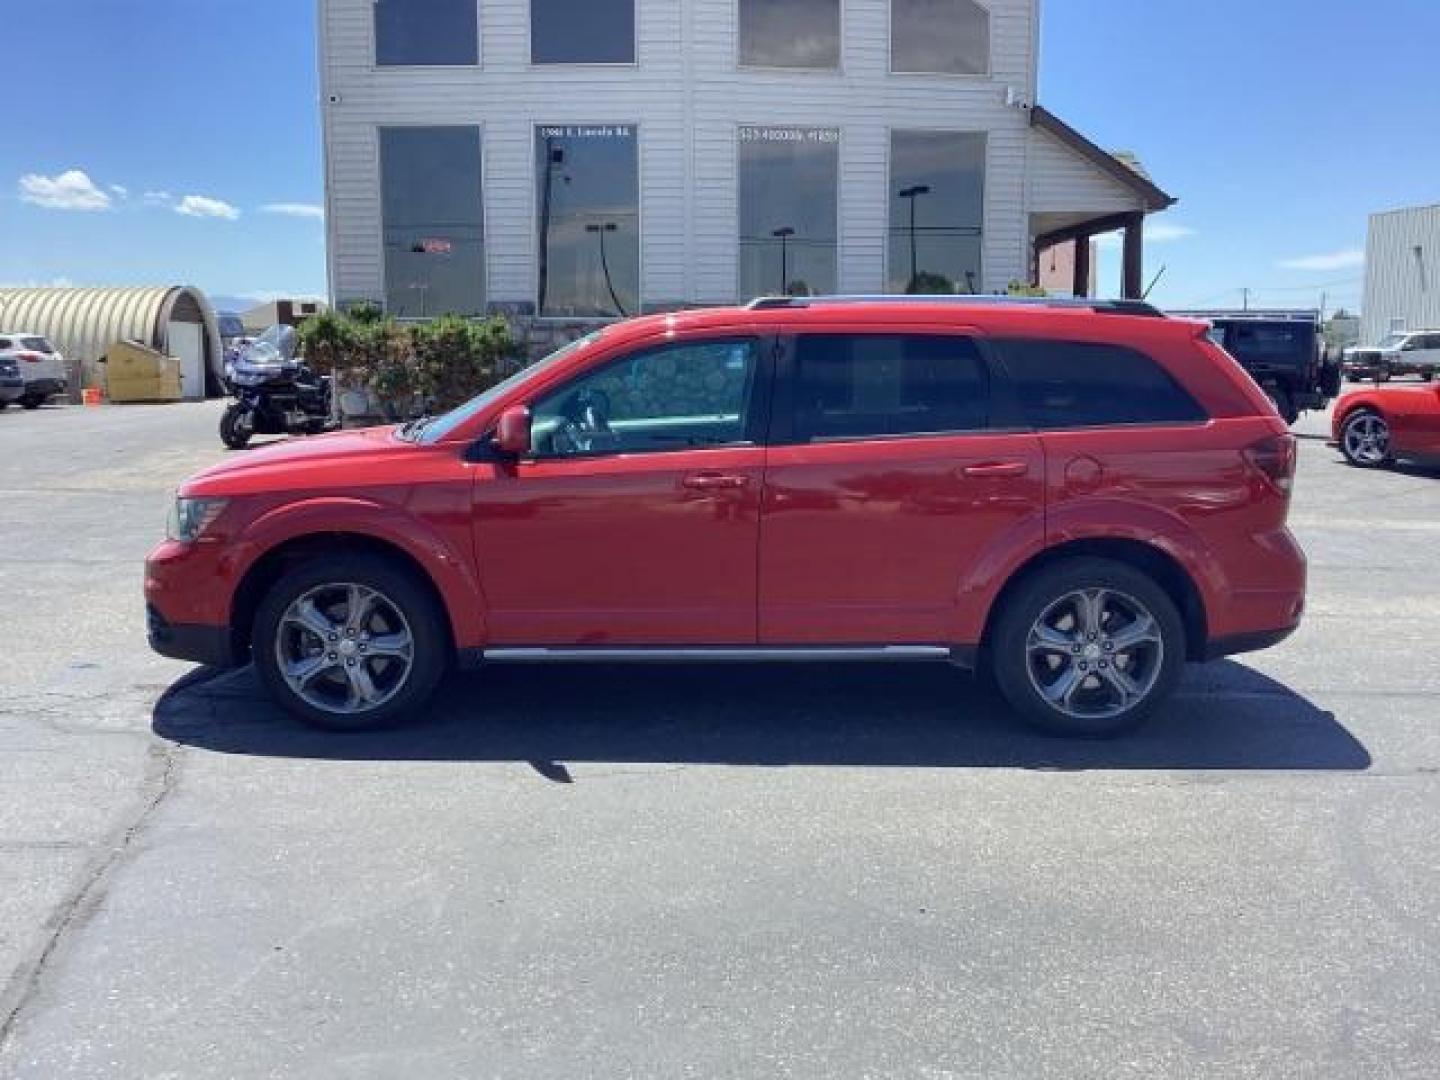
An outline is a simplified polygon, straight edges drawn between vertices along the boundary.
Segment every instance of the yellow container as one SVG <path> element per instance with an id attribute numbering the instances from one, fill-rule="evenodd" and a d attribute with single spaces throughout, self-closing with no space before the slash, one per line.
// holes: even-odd
<path id="1" fill-rule="evenodd" d="M 156 402 L 177 401 L 181 399 L 180 361 L 136 342 L 116 342 L 107 350 L 106 361 L 107 397 L 113 402 Z"/>

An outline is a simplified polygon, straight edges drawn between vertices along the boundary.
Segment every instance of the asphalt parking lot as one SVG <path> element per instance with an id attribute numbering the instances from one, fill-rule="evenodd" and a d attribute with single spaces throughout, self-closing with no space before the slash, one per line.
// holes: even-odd
<path id="1" fill-rule="evenodd" d="M 760 1076 L 835 1077 L 1434 1077 L 1440 1068 L 1440 471 L 1355 472 L 1323 444 L 1324 417 L 1305 419 L 1293 523 L 1312 560 L 1310 613 L 1299 635 L 1272 652 L 1190 671 L 1184 690 L 1153 726 L 1119 743 L 1062 742 L 1027 734 L 966 677 L 943 668 L 503 669 L 451 679 L 428 725 L 382 736 L 328 737 L 302 730 L 266 703 L 249 671 L 216 677 L 149 654 L 140 594 L 142 557 L 159 535 L 174 484 L 221 455 L 214 404 L 0 413 L 0 882 L 0 1075 L 21 1077 Z"/>

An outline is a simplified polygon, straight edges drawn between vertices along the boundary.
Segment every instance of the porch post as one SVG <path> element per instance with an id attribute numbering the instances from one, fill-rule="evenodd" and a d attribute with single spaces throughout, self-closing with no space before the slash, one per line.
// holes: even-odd
<path id="1" fill-rule="evenodd" d="M 1144 213 L 1136 213 L 1128 216 L 1124 227 L 1123 258 L 1122 299 L 1140 299 L 1144 290 L 1143 249 Z"/>
<path id="2" fill-rule="evenodd" d="M 1072 240 L 1074 254 L 1072 294 L 1078 298 L 1088 297 L 1090 290 L 1090 236 L 1081 234 Z"/>

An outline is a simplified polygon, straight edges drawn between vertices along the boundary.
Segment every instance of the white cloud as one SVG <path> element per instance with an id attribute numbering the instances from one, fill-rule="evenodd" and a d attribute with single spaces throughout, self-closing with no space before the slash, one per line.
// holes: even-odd
<path id="1" fill-rule="evenodd" d="M 1172 243 L 1195 236 L 1198 232 L 1190 227 L 1174 223 L 1161 222 L 1153 224 L 1147 224 L 1144 231 L 1145 243 L 1150 244 Z M 1122 245 L 1123 234 L 1119 232 L 1111 232 L 1098 237 L 1097 241 L 1103 249 L 1119 249 Z"/>
<path id="2" fill-rule="evenodd" d="M 176 213 L 186 216 L 202 218 L 216 218 L 233 221 L 240 217 L 240 211 L 235 207 L 221 200 L 201 195 L 185 195 L 175 207 Z"/>
<path id="3" fill-rule="evenodd" d="M 1325 272 L 1361 268 L 1365 263 L 1365 252 L 1361 249 L 1346 249 L 1329 253 L 1293 258 L 1280 261 L 1278 265 L 1283 269 Z"/>
<path id="4" fill-rule="evenodd" d="M 112 201 L 110 196 L 98 188 L 86 173 L 76 168 L 51 177 L 35 174 L 26 174 L 19 179 L 20 198 L 24 202 L 51 209 L 78 211 L 105 211 L 111 209 Z"/>
<path id="5" fill-rule="evenodd" d="M 129 190 L 125 186 L 117 184 L 110 184 L 108 189 L 121 199 L 128 198 Z"/>
<path id="6" fill-rule="evenodd" d="M 141 199 L 146 205 L 155 206 L 170 206 L 174 200 L 174 196 L 167 191 L 152 191 L 145 191 Z"/>
<path id="7" fill-rule="evenodd" d="M 75 287 L 75 282 L 68 277 L 60 276 L 47 281 L 33 280 L 21 282 L 0 282 L 0 289 L 45 288 L 70 288 Z"/>
<path id="8" fill-rule="evenodd" d="M 259 207 L 262 213 L 308 219 L 323 220 L 325 215 L 323 207 L 315 204 L 301 203 L 271 203 Z"/>

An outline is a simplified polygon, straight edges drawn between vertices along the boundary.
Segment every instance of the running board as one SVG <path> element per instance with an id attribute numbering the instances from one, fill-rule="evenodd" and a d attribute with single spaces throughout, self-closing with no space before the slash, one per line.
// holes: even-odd
<path id="1" fill-rule="evenodd" d="M 484 649 L 481 655 L 485 661 L 516 663 L 569 662 L 620 663 L 645 662 L 654 663 L 769 662 L 950 661 L 969 668 L 973 659 L 970 650 L 954 649 L 944 646 L 893 645 L 868 647 L 814 647 L 792 646 L 762 647 L 739 646 L 735 647 L 505 647 Z"/>

